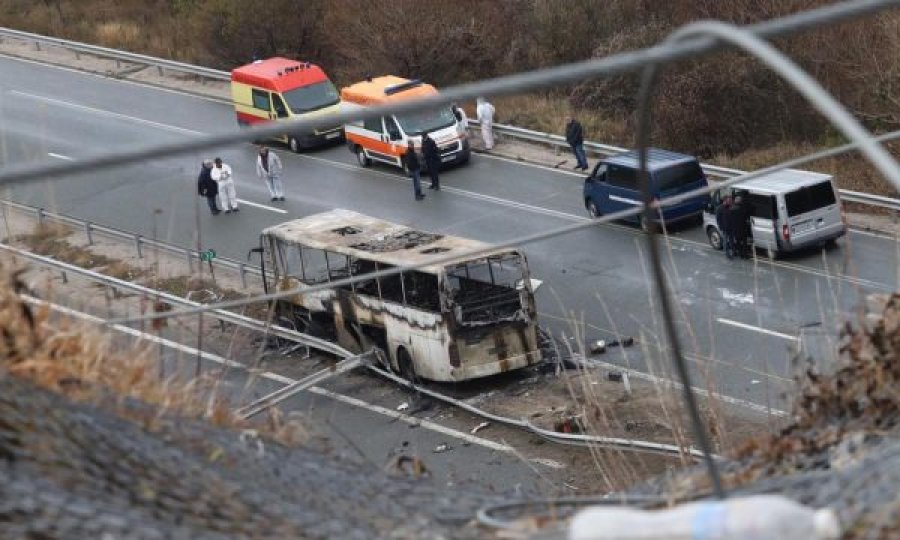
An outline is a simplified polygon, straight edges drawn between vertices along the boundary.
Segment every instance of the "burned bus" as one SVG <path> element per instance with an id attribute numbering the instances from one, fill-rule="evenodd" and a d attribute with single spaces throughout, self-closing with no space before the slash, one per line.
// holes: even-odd
<path id="1" fill-rule="evenodd" d="M 332 338 L 349 350 L 361 352 L 377 345 L 383 352 L 390 367 L 409 379 L 415 376 L 436 381 L 459 381 L 492 375 L 538 363 L 542 357 L 537 344 L 536 309 L 525 255 L 513 249 L 489 250 L 490 245 L 463 238 L 425 232 L 346 210 L 333 210 L 267 228 L 261 235 L 262 252 L 271 269 L 267 284 L 276 291 L 297 290 L 297 294 L 280 301 L 277 307 L 280 321 L 292 323 L 300 330 Z M 379 277 L 366 278 L 373 272 L 412 265 L 418 269 Z M 350 283 L 307 293 L 303 289 L 353 277 Z M 466 251 L 489 249 L 478 257 L 465 257 Z"/>

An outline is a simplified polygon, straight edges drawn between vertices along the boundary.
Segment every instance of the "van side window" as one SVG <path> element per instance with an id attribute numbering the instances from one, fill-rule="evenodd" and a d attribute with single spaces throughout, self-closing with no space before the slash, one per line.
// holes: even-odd
<path id="1" fill-rule="evenodd" d="M 389 116 L 384 118 L 386 132 L 389 136 L 391 140 L 401 140 L 402 138 L 401 132 L 394 118 Z"/>
<path id="2" fill-rule="evenodd" d="M 280 96 L 276 94 L 272 94 L 272 102 L 274 110 L 279 118 L 285 118 L 289 116 L 287 109 L 283 101 Z"/>
<path id="3" fill-rule="evenodd" d="M 776 204 L 775 197 L 771 195 L 750 194 L 746 196 L 749 207 L 751 217 L 754 217 L 764 219 L 774 219 L 776 215 Z"/>
<path id="4" fill-rule="evenodd" d="M 637 176 L 637 171 L 633 169 L 616 165 L 610 165 L 607 174 L 607 182 L 611 185 L 628 189 L 638 189 Z"/>
<path id="5" fill-rule="evenodd" d="M 252 89 L 252 94 L 253 106 L 258 109 L 268 111 L 271 109 L 270 104 L 270 98 L 268 92 L 256 89 Z"/>
<path id="6" fill-rule="evenodd" d="M 369 118 L 365 119 L 363 125 L 364 129 L 378 133 L 383 133 L 382 118 Z"/>

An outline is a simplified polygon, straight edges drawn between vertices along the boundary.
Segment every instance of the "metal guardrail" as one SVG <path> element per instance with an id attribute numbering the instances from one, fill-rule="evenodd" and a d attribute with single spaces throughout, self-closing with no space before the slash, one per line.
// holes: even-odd
<path id="1" fill-rule="evenodd" d="M 42 45 L 56 46 L 76 52 L 114 59 L 120 61 L 157 67 L 161 75 L 166 70 L 175 71 L 215 80 L 226 81 L 230 80 L 230 72 L 141 54 L 134 53 L 16 30 L 0 26 L 0 39 L 9 38 L 33 42 L 38 48 Z M 522 140 L 564 148 L 568 148 L 568 144 L 563 136 L 556 134 L 527 129 L 505 124 L 494 124 L 494 131 L 502 135 Z M 858 203 L 900 211 L 900 199 L 849 190 L 840 190 L 841 197 L 845 201 Z M 708 175 L 723 178 L 729 178 L 748 173 L 746 171 L 707 164 L 700 164 Z M 603 144 L 593 141 L 585 141 L 584 147 L 594 153 L 606 156 L 626 151 L 626 148 Z M 481 128 L 477 120 L 469 119 L 469 126 Z"/>
<path id="2" fill-rule="evenodd" d="M 494 414 L 410 382 L 384 370 L 371 363 L 372 352 L 356 355 L 332 342 L 290 329 L 226 310 L 216 309 L 208 313 L 215 318 L 235 325 L 280 337 L 343 358 L 338 365 L 286 386 L 237 411 L 239 415 L 248 418 L 313 385 L 339 373 L 363 366 L 387 379 L 501 424 L 531 432 L 553 442 L 577 446 L 595 446 L 676 456 L 683 455 L 698 459 L 702 454 L 695 448 L 630 439 L 559 433 L 537 427 L 525 420 L 519 420 Z M 133 283 L 1 243 L 0 249 L 39 265 L 81 276 L 95 282 L 117 289 L 125 290 L 176 305 L 194 307 L 201 304 L 182 297 Z"/>
<path id="3" fill-rule="evenodd" d="M 3 27 L 0 27 L 0 39 L 17 39 L 23 41 L 33 42 L 38 49 L 43 45 L 54 46 L 74 51 L 77 55 L 83 53 L 131 63 L 157 67 L 161 75 L 166 70 L 189 74 L 216 80 L 230 80 L 229 72 L 151 56 L 123 51 L 59 38 L 50 37 Z"/>
<path id="4" fill-rule="evenodd" d="M 143 258 L 145 248 L 157 249 L 175 256 L 184 257 L 187 262 L 189 271 L 193 272 L 197 265 L 203 264 L 200 251 L 153 239 L 147 238 L 142 235 L 62 214 L 45 210 L 40 207 L 32 206 L 12 201 L 0 199 L 0 212 L 6 213 L 9 208 L 16 209 L 26 214 L 33 214 L 39 222 L 50 221 L 71 226 L 84 232 L 89 245 L 93 245 L 95 233 L 128 241 L 134 246 L 136 254 L 139 258 Z M 211 262 L 212 266 L 237 272 L 243 288 L 248 288 L 247 276 L 251 275 L 262 278 L 260 267 L 225 257 L 216 257 Z"/>
<path id="5" fill-rule="evenodd" d="M 563 148 L 568 148 L 569 146 L 564 137 L 556 134 L 531 130 L 504 124 L 494 124 L 493 128 L 495 133 L 512 138 Z M 838 191 L 843 201 L 858 203 L 892 210 L 900 212 L 900 199 L 856 191 L 842 189 Z M 750 172 L 742 170 L 707 164 L 700 164 L 705 173 L 710 176 L 722 178 L 731 178 Z M 585 141 L 584 145 L 586 149 L 603 156 L 608 156 L 627 151 L 629 149 L 590 141 Z M 469 119 L 469 125 L 480 128 L 480 123 L 476 120 Z"/>

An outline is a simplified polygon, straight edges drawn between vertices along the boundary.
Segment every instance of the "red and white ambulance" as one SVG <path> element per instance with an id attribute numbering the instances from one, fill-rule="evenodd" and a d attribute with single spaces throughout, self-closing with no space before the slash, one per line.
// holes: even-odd
<path id="1" fill-rule="evenodd" d="M 242 126 L 254 125 L 259 123 L 334 113 L 340 111 L 340 97 L 337 89 L 322 69 L 318 65 L 278 57 L 274 57 L 235 68 L 231 73 L 231 92 L 238 123 Z M 301 133 L 287 133 L 276 138 L 285 143 L 294 151 L 342 138 L 342 127 L 338 126 Z"/>
<path id="2" fill-rule="evenodd" d="M 413 142 L 416 148 L 420 149 L 422 135 L 427 132 L 438 146 L 442 163 L 459 164 L 467 162 L 471 156 L 465 128 L 457 119 L 448 105 L 436 109 L 388 116 L 350 123 L 343 127 L 350 150 L 356 154 L 359 164 L 365 168 L 375 161 L 403 167 L 401 157 L 407 150 L 409 141 Z M 379 105 L 437 94 L 435 87 L 418 80 L 411 80 L 394 76 L 381 76 L 356 83 L 341 90 L 341 98 L 345 107 L 363 107 Z"/>

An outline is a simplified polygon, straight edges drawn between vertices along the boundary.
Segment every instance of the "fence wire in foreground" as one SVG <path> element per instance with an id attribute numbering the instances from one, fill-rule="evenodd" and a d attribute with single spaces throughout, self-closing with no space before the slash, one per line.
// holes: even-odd
<path id="1" fill-rule="evenodd" d="M 150 158 L 167 157 L 242 142 L 264 139 L 287 131 L 303 131 L 398 113 L 414 112 L 482 96 L 509 95 L 644 68 L 639 97 L 639 126 L 637 139 L 641 165 L 641 181 L 645 204 L 607 215 L 592 222 L 571 225 L 493 245 L 490 249 L 519 246 L 562 235 L 599 224 L 642 214 L 648 224 L 646 236 L 666 331 L 696 436 L 703 452 L 714 491 L 719 497 L 724 494 L 705 428 L 699 416 L 675 328 L 653 222 L 654 214 L 664 207 L 759 175 L 793 166 L 851 149 L 858 149 L 900 192 L 900 167 L 867 131 L 807 74 L 762 39 L 791 34 L 874 13 L 891 6 L 900 5 L 900 0 L 862 0 L 835 4 L 740 28 L 722 23 L 706 22 L 690 24 L 677 31 L 661 44 L 645 49 L 448 88 L 439 95 L 423 99 L 234 131 L 100 155 L 63 164 L 12 167 L 0 173 L 0 184 L 8 184 L 123 165 Z M 647 149 L 649 145 L 650 111 L 649 106 L 657 68 L 669 62 L 724 50 L 735 46 L 752 54 L 783 77 L 852 142 L 848 145 L 798 158 L 712 186 L 658 201 L 651 201 L 647 179 Z M 415 264 L 348 278 L 305 289 L 266 294 L 240 300 L 109 322 L 113 324 L 201 314 L 209 310 L 239 307 L 249 303 L 265 301 L 347 285 L 361 279 L 384 277 L 416 269 Z M 429 265 L 440 264 L 462 257 L 478 257 L 488 251 L 481 249 L 430 261 Z"/>

